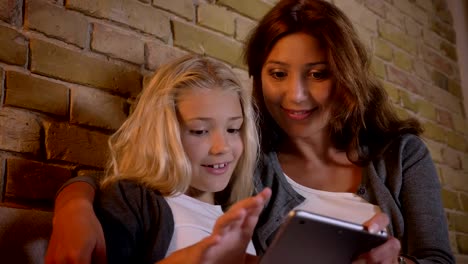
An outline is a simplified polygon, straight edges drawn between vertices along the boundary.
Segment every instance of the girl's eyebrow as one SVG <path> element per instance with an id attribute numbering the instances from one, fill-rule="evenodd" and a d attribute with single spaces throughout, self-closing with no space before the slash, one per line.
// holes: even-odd
<path id="1" fill-rule="evenodd" d="M 195 118 L 190 118 L 185 121 L 193 121 L 197 120 L 202 121 L 209 121 L 214 119 L 215 118 L 205 117 L 193 117 Z M 238 120 L 242 120 L 243 118 L 243 116 L 232 116 L 234 117 L 229 117 L 228 120 L 233 121 Z"/>
<path id="2" fill-rule="evenodd" d="M 282 66 L 287 67 L 289 66 L 289 64 L 281 61 L 271 60 L 270 60 L 265 63 L 266 64 L 270 64 Z M 313 62 L 305 64 L 309 67 L 320 65 L 327 65 L 329 64 L 325 61 L 319 61 L 317 62 Z"/>

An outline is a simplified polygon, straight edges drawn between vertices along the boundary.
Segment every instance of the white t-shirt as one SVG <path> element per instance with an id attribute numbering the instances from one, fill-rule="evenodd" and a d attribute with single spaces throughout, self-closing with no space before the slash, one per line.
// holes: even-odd
<path id="1" fill-rule="evenodd" d="M 171 208 L 174 220 L 174 231 L 166 256 L 179 249 L 193 245 L 211 234 L 216 221 L 223 213 L 221 206 L 217 205 L 212 205 L 198 200 L 186 195 L 182 194 L 165 198 Z M 250 242 L 247 248 L 247 253 L 254 255 L 256 255 L 256 252 L 252 242 Z"/>
<path id="2" fill-rule="evenodd" d="M 341 192 L 331 192 L 312 189 L 299 184 L 290 178 L 285 174 L 286 179 L 291 185 L 295 191 L 306 198 L 304 202 L 297 206 L 295 209 L 299 209 L 347 221 L 359 224 L 362 224 L 376 214 L 376 213 L 381 212 L 379 206 L 371 204 L 359 196 L 353 193 Z"/>

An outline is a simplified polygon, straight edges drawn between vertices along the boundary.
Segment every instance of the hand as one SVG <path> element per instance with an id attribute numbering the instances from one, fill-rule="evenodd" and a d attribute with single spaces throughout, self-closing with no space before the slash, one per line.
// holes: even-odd
<path id="1" fill-rule="evenodd" d="M 88 184 L 81 182 L 71 184 L 61 191 L 57 198 L 53 223 L 53 229 L 45 259 L 45 264 L 66 263 L 106 263 L 106 252 L 104 235 L 99 222 L 93 210 L 94 189 Z"/>
<path id="2" fill-rule="evenodd" d="M 389 237 L 387 241 L 383 244 L 359 256 L 351 263 L 355 264 L 364 263 L 370 264 L 374 263 L 387 264 L 397 264 L 401 248 L 400 241 L 394 237 Z M 370 233 L 375 233 L 381 230 L 384 230 L 389 223 L 389 219 L 387 215 L 383 213 L 379 213 L 363 224 L 365 225 Z"/>
<path id="3" fill-rule="evenodd" d="M 226 213 L 219 217 L 213 229 L 213 233 L 208 237 L 197 243 L 189 247 L 176 251 L 166 258 L 157 264 L 196 264 L 200 263 L 207 264 L 214 264 L 221 263 L 226 264 L 230 263 L 234 264 L 243 263 L 255 263 L 259 261 L 255 256 L 247 255 L 245 252 L 249 243 L 259 216 L 265 204 L 271 195 L 271 189 L 265 189 L 254 197 L 250 197 L 239 202 L 233 205 Z"/>

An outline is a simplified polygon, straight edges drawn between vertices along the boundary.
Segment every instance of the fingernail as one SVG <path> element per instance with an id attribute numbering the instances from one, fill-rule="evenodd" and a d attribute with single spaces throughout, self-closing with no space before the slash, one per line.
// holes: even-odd
<path id="1" fill-rule="evenodd" d="M 378 228 L 379 228 L 377 224 L 372 224 L 368 227 L 368 231 L 371 233 L 375 233 L 378 232 Z"/>

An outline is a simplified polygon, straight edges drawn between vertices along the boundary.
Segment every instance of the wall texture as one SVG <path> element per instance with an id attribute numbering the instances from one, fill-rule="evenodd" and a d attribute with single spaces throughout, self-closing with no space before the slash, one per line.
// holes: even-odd
<path id="1" fill-rule="evenodd" d="M 131 103 L 140 90 L 144 79 L 168 59 L 192 52 L 203 53 L 232 65 L 246 85 L 250 85 L 241 56 L 243 44 L 250 30 L 277 0 L 46 0 L 0 0 L 0 202 L 6 205 L 50 210 L 57 190 L 64 181 L 77 175 L 101 171 L 106 164 L 106 139 L 128 116 Z M 424 138 L 436 163 L 443 188 L 442 195 L 447 214 L 453 249 L 460 263 L 468 263 L 468 128 L 457 62 L 456 41 L 451 15 L 444 0 L 331 0 L 348 14 L 355 24 L 373 56 L 373 71 L 381 79 L 391 98 L 402 116 L 414 116 L 422 121 L 426 129 Z"/>

